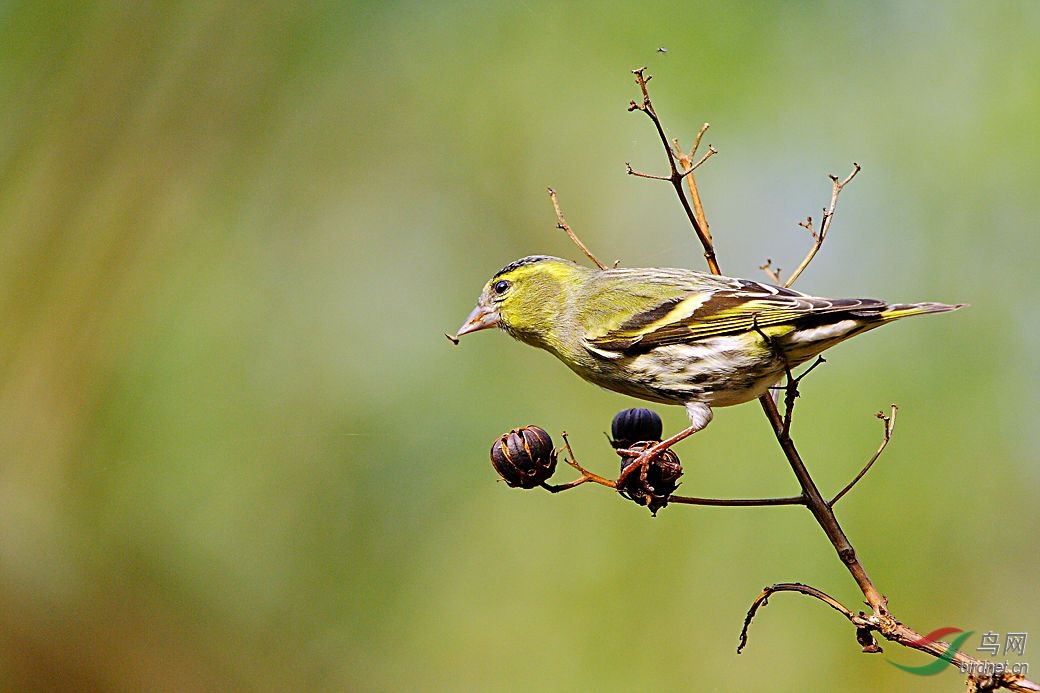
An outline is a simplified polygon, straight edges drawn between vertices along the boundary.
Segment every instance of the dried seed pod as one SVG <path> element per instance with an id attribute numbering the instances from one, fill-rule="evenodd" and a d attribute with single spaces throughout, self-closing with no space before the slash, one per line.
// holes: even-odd
<path id="1" fill-rule="evenodd" d="M 663 429 L 662 421 L 659 415 L 655 412 L 646 408 L 631 408 L 619 412 L 614 416 L 611 427 L 613 440 L 612 445 L 617 449 L 630 448 L 634 443 L 642 441 L 660 441 Z"/>
<path id="2" fill-rule="evenodd" d="M 529 489 L 537 486 L 551 477 L 555 471 L 557 459 L 552 440 L 546 431 L 536 426 L 524 426 L 502 435 L 491 447 L 491 461 L 495 469 L 510 487 Z"/>
<path id="3" fill-rule="evenodd" d="M 633 470 L 618 487 L 618 493 L 638 504 L 647 506 L 653 515 L 660 509 L 667 505 L 668 499 L 678 486 L 678 480 L 683 472 L 679 457 L 670 448 L 663 451 L 650 462 L 646 470 L 645 479 L 640 469 Z M 654 445 L 653 441 L 641 441 L 629 446 L 631 450 L 642 451 Z M 637 458 L 633 456 L 625 456 L 620 464 L 623 473 Z"/>

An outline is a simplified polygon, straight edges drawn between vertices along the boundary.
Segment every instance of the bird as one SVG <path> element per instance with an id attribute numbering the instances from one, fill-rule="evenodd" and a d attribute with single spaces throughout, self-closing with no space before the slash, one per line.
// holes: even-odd
<path id="1" fill-rule="evenodd" d="M 644 463 L 675 443 L 703 429 L 713 419 L 713 408 L 737 405 L 759 398 L 794 368 L 849 338 L 905 317 L 950 312 L 966 304 L 920 303 L 892 303 L 870 298 L 822 298 L 766 283 L 677 268 L 594 268 L 549 255 L 531 255 L 509 263 L 487 281 L 476 306 L 452 339 L 496 326 L 520 342 L 548 351 L 583 379 L 606 389 L 647 401 L 685 407 L 691 426 L 644 451 Z"/>

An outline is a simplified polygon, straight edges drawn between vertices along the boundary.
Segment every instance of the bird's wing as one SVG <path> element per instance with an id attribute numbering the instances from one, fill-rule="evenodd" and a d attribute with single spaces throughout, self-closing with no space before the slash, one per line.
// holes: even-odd
<path id="1" fill-rule="evenodd" d="M 600 352 L 641 353 L 663 345 L 686 343 L 718 336 L 739 334 L 776 325 L 795 324 L 808 316 L 831 316 L 835 321 L 850 317 L 864 317 L 882 310 L 886 303 L 872 299 L 824 299 L 741 279 L 738 287 L 694 292 L 668 300 L 650 309 L 637 313 L 616 328 L 599 335 L 586 334 L 583 341 L 587 347 Z"/>

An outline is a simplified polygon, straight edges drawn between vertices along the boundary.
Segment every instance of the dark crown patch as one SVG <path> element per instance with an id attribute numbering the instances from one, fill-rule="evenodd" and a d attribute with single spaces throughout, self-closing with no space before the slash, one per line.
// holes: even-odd
<path id="1" fill-rule="evenodd" d="M 492 279 L 496 278 L 504 274 L 511 272 L 516 269 L 523 266 L 528 265 L 547 260 L 557 259 L 550 256 L 540 255 L 536 255 L 532 256 L 528 256 L 515 261 L 506 266 L 494 275 Z"/>

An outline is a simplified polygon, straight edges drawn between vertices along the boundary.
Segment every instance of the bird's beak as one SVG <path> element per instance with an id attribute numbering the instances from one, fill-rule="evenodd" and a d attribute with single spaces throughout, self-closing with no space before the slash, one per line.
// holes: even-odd
<path id="1" fill-rule="evenodd" d="M 457 332 L 456 337 L 460 337 L 465 334 L 498 326 L 499 324 L 499 315 L 498 311 L 479 304 L 471 313 Z"/>

